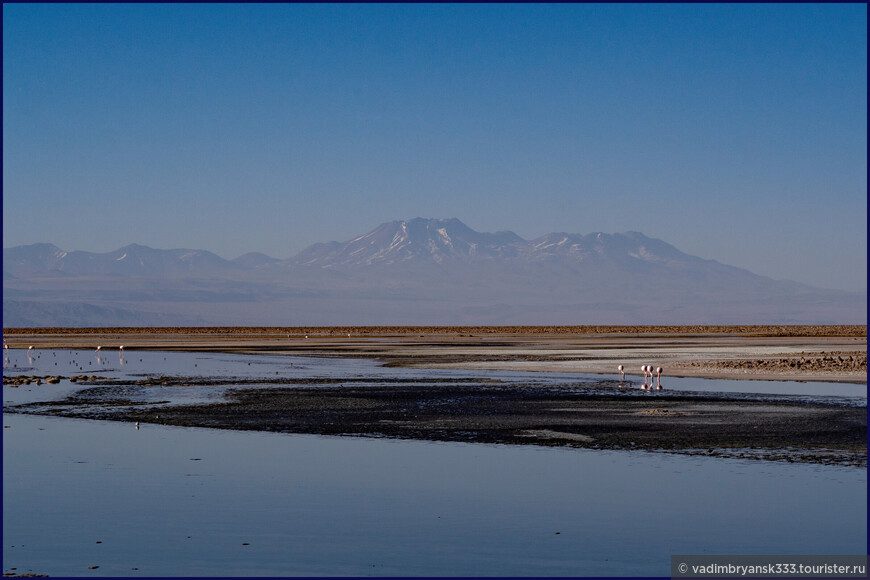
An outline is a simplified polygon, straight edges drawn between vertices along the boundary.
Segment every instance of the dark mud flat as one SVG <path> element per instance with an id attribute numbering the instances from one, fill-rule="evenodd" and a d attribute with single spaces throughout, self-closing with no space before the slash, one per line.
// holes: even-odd
<path id="1" fill-rule="evenodd" d="M 703 393 L 654 396 L 642 391 L 613 394 L 584 392 L 566 387 L 504 385 L 480 383 L 454 384 L 363 386 L 346 381 L 333 385 L 230 389 L 222 402 L 210 404 L 156 406 L 136 401 L 137 387 L 98 387 L 79 392 L 70 398 L 46 404 L 16 406 L 6 412 L 24 412 L 173 425 L 293 433 L 377 437 L 420 440 L 575 447 L 601 449 L 636 449 L 712 456 L 805 462 L 866 467 L 867 409 L 823 402 L 785 400 L 775 396 L 754 399 Z"/>

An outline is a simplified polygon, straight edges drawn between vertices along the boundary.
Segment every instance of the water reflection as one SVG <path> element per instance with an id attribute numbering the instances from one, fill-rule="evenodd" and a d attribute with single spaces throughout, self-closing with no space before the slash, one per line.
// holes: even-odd
<path id="1" fill-rule="evenodd" d="M 405 575 L 668 576 L 671 553 L 862 554 L 867 542 L 866 469 L 626 452 L 438 443 L 233 432 L 82 420 L 5 414 L 4 419 L 4 569 L 73 577 L 91 573 L 90 565 L 110 576 Z M 250 379 L 282 377 L 352 379 L 387 385 L 390 380 L 476 377 L 525 384 L 566 384 L 638 395 L 639 383 L 607 375 L 386 368 L 371 360 L 120 350 L 117 363 L 111 354 L 86 350 L 5 349 L 4 373 L 72 376 L 82 372 L 129 381 L 160 375 Z M 664 391 L 648 391 L 644 396 L 663 396 L 680 391 L 770 393 L 834 397 L 866 403 L 866 385 L 670 378 Z M 5 404 L 61 399 L 82 388 L 66 379 L 57 384 L 4 389 Z M 152 386 L 145 396 L 152 401 L 192 402 L 220 396 L 221 390 Z M 656 493 L 637 493 L 637 482 Z"/>
<path id="2" fill-rule="evenodd" d="M 570 385 L 574 388 L 617 394 L 636 395 L 642 390 L 646 396 L 673 396 L 685 392 L 711 393 L 741 393 L 749 396 L 788 395 L 797 400 L 839 400 L 851 405 L 866 406 L 866 385 L 845 383 L 731 380 L 669 377 L 660 390 L 654 381 L 636 381 L 616 375 L 477 370 L 388 368 L 373 360 L 299 357 L 280 354 L 240 354 L 140 351 L 123 350 L 119 348 L 117 360 L 103 352 L 64 349 L 46 350 L 41 358 L 30 349 L 7 349 L 3 373 L 72 376 L 83 374 L 115 379 L 135 381 L 149 376 L 208 377 L 251 379 L 288 379 L 331 378 L 335 379 L 364 377 L 374 385 L 387 383 L 397 379 L 412 379 L 424 382 L 428 379 L 463 378 L 478 378 L 518 384 Z M 6 401 L 15 402 L 17 395 L 4 392 Z M 221 389 L 212 389 L 210 396 L 218 396 Z M 44 391 L 49 399 L 55 398 L 52 391 Z M 189 394 L 194 395 L 198 388 L 191 388 Z"/>
<path id="3" fill-rule="evenodd" d="M 17 368 L 22 368 L 25 359 L 34 372 L 49 372 L 54 361 L 60 369 L 73 368 L 84 369 L 90 362 L 107 371 L 118 371 L 127 366 L 132 367 L 117 378 L 128 377 L 137 372 L 176 375 L 204 376 L 225 374 L 232 376 L 274 375 L 277 370 L 283 376 L 289 372 L 294 375 L 304 374 L 308 371 L 326 376 L 351 376 L 355 374 L 377 377 L 431 376 L 436 377 L 461 376 L 492 377 L 507 380 L 559 383 L 575 381 L 613 381 L 613 387 L 640 388 L 638 382 L 616 376 L 585 373 L 572 373 L 476 370 L 387 368 L 372 360 L 298 357 L 278 354 L 239 354 L 139 351 L 119 350 L 116 364 L 103 352 L 94 352 L 94 358 L 87 357 L 87 351 L 64 349 L 50 350 L 53 358 L 43 361 L 33 350 L 8 349 L 5 356 Z M 761 381 L 668 377 L 667 389 L 728 392 L 839 395 L 851 396 L 866 395 L 866 384 L 789 381 Z M 657 386 L 656 381 L 644 382 L 648 386 Z"/>
<path id="4" fill-rule="evenodd" d="M 62 576 L 83 576 L 91 565 L 107 576 L 287 576 L 298 575 L 393 576 L 668 576 L 671 553 L 862 554 L 867 542 L 866 470 L 689 457 L 637 452 L 615 452 L 252 433 L 142 425 L 141 430 L 110 422 L 13 415 L 4 421 L 4 547 L 3 568 Z M 637 481 L 655 494 L 637 493 Z"/>

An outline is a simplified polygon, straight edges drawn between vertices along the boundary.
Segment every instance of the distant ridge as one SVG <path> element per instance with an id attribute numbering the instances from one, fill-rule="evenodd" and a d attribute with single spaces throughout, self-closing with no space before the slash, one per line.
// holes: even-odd
<path id="1" fill-rule="evenodd" d="M 342 242 L 317 243 L 284 260 L 253 252 L 229 261 L 205 250 L 180 249 L 158 250 L 134 243 L 106 254 L 66 250 L 45 242 L 3 250 L 4 296 L 4 326 L 63 326 L 165 325 L 174 321 L 186 325 L 296 325 L 646 324 L 866 324 L 866 293 L 826 290 L 792 282 L 774 280 L 742 269 L 689 255 L 667 243 L 638 232 L 575 234 L 557 231 L 529 241 L 510 231 L 480 233 L 456 219 L 416 219 L 385 222 L 371 231 Z"/>

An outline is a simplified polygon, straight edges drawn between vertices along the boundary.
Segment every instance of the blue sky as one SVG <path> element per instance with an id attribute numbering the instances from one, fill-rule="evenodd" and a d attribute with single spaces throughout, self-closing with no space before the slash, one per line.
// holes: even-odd
<path id="1" fill-rule="evenodd" d="M 771 276 L 830 288 L 867 289 L 867 17 L 865 4 L 479 5 L 3 4 L 3 246 L 50 242 L 64 249 L 106 252 L 133 242 L 155 247 L 208 249 L 228 259 L 253 250 L 284 259 L 315 242 L 350 239 L 392 219 L 457 217 L 478 231 L 511 230 L 528 239 L 556 231 L 578 233 L 640 231 L 690 253 Z"/>

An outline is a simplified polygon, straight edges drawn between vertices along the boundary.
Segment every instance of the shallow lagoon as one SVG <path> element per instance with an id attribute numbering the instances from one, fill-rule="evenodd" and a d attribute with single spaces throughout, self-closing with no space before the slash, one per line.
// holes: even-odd
<path id="1" fill-rule="evenodd" d="M 248 379 L 255 378 L 350 378 L 366 377 L 375 385 L 381 379 L 407 378 L 424 380 L 428 378 L 475 377 L 530 384 L 597 384 L 609 380 L 613 392 L 638 391 L 643 380 L 628 378 L 619 389 L 619 375 L 605 375 L 586 373 L 566 373 L 398 368 L 382 367 L 378 361 L 367 359 L 324 358 L 300 357 L 277 354 L 243 354 L 137 351 L 96 353 L 90 350 L 59 349 L 26 351 L 19 349 L 9 349 L 4 360 L 4 375 L 33 374 L 37 375 L 58 374 L 65 376 L 83 374 L 134 380 L 150 376 L 198 376 Z M 649 392 L 650 396 L 662 395 L 670 391 L 680 391 L 786 395 L 816 399 L 822 398 L 840 400 L 847 404 L 866 406 L 867 392 L 866 384 L 789 381 L 767 381 L 665 377 L 661 380 L 666 390 Z M 4 391 L 4 401 L 17 403 L 46 397 L 55 398 L 68 393 L 69 381 L 64 381 L 47 391 L 46 387 L 29 389 L 10 395 L 9 391 Z M 206 390 L 190 389 L 183 395 L 176 388 L 173 400 L 182 395 L 185 403 L 197 400 Z M 221 390 L 211 388 L 205 398 Z M 28 399 L 22 392 L 38 392 Z M 156 401 L 159 391 L 154 389 Z"/>
<path id="2" fill-rule="evenodd" d="M 631 452 L 364 439 L 226 431 L 97 421 L 8 414 L 4 416 L 4 571 L 71 576 L 162 576 L 423 575 L 520 576 L 670 575 L 670 554 L 860 554 L 867 549 L 866 469 Z M 255 377 L 294 373 L 301 377 L 483 376 L 515 381 L 564 381 L 565 375 L 384 369 L 372 361 L 294 358 L 279 356 L 145 352 L 107 353 L 99 370 L 93 351 L 42 351 L 25 371 L 26 352 L 11 353 L 7 374 L 78 374 L 60 366 L 76 360 L 85 374 L 138 378 L 147 374 Z M 66 381 L 60 384 L 4 389 L 4 402 L 59 397 L 78 387 Z M 820 384 L 809 394 L 830 396 L 833 385 Z M 756 393 L 761 382 L 732 381 Z"/>

